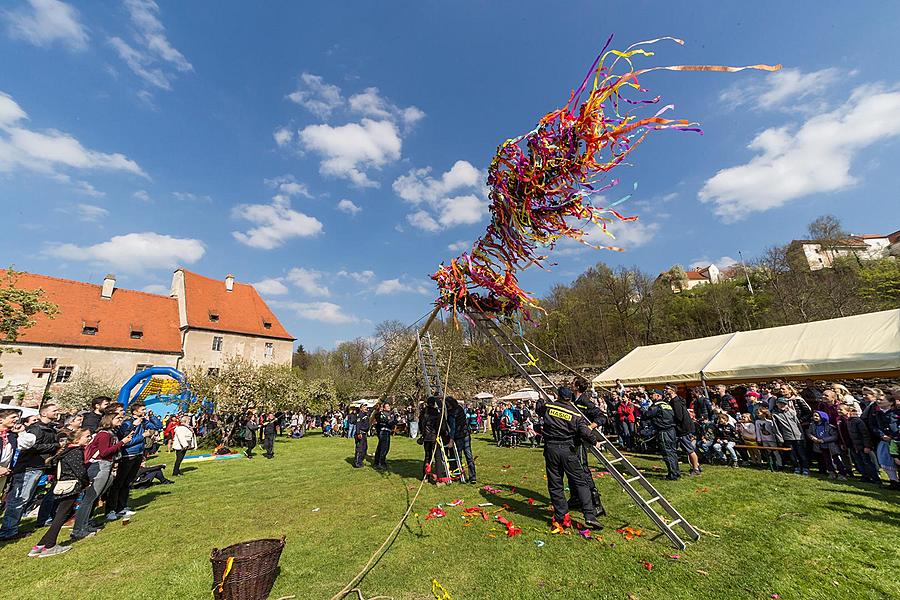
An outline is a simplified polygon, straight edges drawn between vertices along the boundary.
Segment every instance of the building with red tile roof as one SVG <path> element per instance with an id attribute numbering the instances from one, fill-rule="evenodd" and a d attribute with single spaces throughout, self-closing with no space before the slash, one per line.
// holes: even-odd
<path id="1" fill-rule="evenodd" d="M 117 288 L 114 275 L 107 275 L 101 285 L 30 273 L 17 274 L 14 285 L 19 288 L 43 290 L 43 298 L 57 305 L 59 313 L 52 318 L 37 314 L 34 326 L 21 331 L 12 346 L 17 352 L 4 353 L 1 358 L 0 400 L 36 404 L 44 394 L 58 390 L 84 371 L 116 385 L 123 383 L 134 373 L 150 366 L 170 366 L 183 370 L 197 368 L 216 371 L 229 356 L 240 356 L 258 364 L 290 364 L 294 340 L 252 285 L 239 283 L 230 275 L 223 280 L 216 280 L 179 269 L 173 275 L 171 294 L 167 296 Z M 0 270 L 0 285 L 6 285 L 7 272 Z"/>

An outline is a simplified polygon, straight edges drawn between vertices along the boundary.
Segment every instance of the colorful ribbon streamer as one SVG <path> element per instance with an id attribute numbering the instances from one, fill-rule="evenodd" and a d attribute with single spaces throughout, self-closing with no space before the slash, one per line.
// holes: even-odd
<path id="1" fill-rule="evenodd" d="M 668 119 L 660 116 L 675 107 L 668 104 L 650 116 L 640 118 L 633 113 L 645 105 L 659 104 L 660 96 L 634 100 L 622 92 L 646 93 L 639 83 L 639 76 L 656 70 L 737 72 L 746 69 L 777 71 L 781 66 L 755 65 L 736 67 L 709 65 L 658 66 L 635 71 L 632 59 L 637 56 L 649 57 L 654 55 L 641 47 L 665 40 L 683 44 L 682 40 L 668 37 L 636 43 L 624 51 L 607 50 L 613 38 L 609 38 L 583 81 L 563 107 L 546 114 L 532 131 L 501 143 L 488 169 L 488 179 L 491 221 L 484 235 L 476 241 L 472 249 L 442 265 L 432 276 L 441 291 L 437 303 L 455 313 L 475 310 L 499 317 L 511 317 L 520 312 L 529 321 L 532 309 L 540 309 L 536 299 L 518 286 L 518 271 L 534 264 L 542 268 L 547 257 L 538 253 L 538 247 L 552 250 L 559 239 L 566 237 L 593 247 L 621 251 L 618 247 L 589 244 L 584 238 L 590 222 L 612 238 L 606 226 L 615 220 L 632 221 L 638 217 L 626 217 L 612 208 L 629 197 L 625 197 L 603 208 L 592 203 L 592 199 L 616 186 L 618 180 L 605 181 L 606 174 L 622 163 L 652 130 L 669 129 L 700 132 L 697 124 L 681 119 Z M 582 97 L 592 79 L 590 91 L 582 102 Z"/>

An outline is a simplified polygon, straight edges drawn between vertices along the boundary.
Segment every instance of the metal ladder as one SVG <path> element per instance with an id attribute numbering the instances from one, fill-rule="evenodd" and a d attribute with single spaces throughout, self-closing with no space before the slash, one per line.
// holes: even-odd
<path id="1" fill-rule="evenodd" d="M 700 534 L 614 445 L 597 428 L 595 432 L 602 439 L 597 445 L 587 447 L 591 452 L 631 498 L 669 539 L 674 546 L 682 550 L 686 549 L 686 543 L 674 529 L 678 526 L 691 541 L 699 540 Z M 556 385 L 537 365 L 524 340 L 518 335 L 511 336 L 494 319 L 476 311 L 470 311 L 466 313 L 479 330 L 483 332 L 509 361 L 515 365 L 516 369 L 542 397 L 546 401 L 555 400 Z"/>
<path id="2" fill-rule="evenodd" d="M 440 375 L 440 369 L 438 365 L 432 342 L 431 334 L 428 331 L 421 335 L 417 330 L 417 348 L 423 380 L 424 388 L 426 396 L 433 396 L 439 398 L 444 397 L 444 390 Z"/>
<path id="3" fill-rule="evenodd" d="M 417 329 L 417 348 L 426 396 L 433 396 L 443 400 L 445 392 L 441 379 L 440 371 L 430 332 L 420 334 Z M 438 435 L 438 442 L 441 448 L 446 471 L 451 479 L 466 482 L 466 473 L 455 444 L 452 448 L 446 448 Z"/>

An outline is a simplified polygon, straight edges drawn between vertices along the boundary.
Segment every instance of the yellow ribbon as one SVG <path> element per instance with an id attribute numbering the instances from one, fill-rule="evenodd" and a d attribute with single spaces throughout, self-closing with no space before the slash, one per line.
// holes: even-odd
<path id="1" fill-rule="evenodd" d="M 453 600 L 453 599 L 449 592 L 434 578 L 432 581 L 432 593 L 436 600 Z"/>
<path id="2" fill-rule="evenodd" d="M 225 581 L 231 570 L 234 562 L 234 557 L 229 557 L 226 562 L 226 567 L 222 576 L 222 578 L 218 585 L 218 591 L 219 593 L 223 592 L 223 588 Z"/>

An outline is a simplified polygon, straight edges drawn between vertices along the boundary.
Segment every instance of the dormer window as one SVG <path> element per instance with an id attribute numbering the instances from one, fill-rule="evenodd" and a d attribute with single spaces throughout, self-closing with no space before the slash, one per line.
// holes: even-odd
<path id="1" fill-rule="evenodd" d="M 272 327 L 272 323 L 269 321 L 265 321 L 264 319 L 263 324 L 264 328 L 267 329 L 271 329 Z"/>
<path id="2" fill-rule="evenodd" d="M 130 339 L 142 339 L 143 335 L 143 325 L 139 324 L 132 323 L 130 329 Z"/>
<path id="3" fill-rule="evenodd" d="M 83 328 L 82 333 L 85 335 L 96 335 L 98 331 L 98 328 L 93 326 L 89 326 L 85 325 Z"/>
<path id="4" fill-rule="evenodd" d="M 209 321 L 212 322 L 218 322 L 220 318 L 219 311 L 216 309 L 209 309 L 208 313 Z"/>

